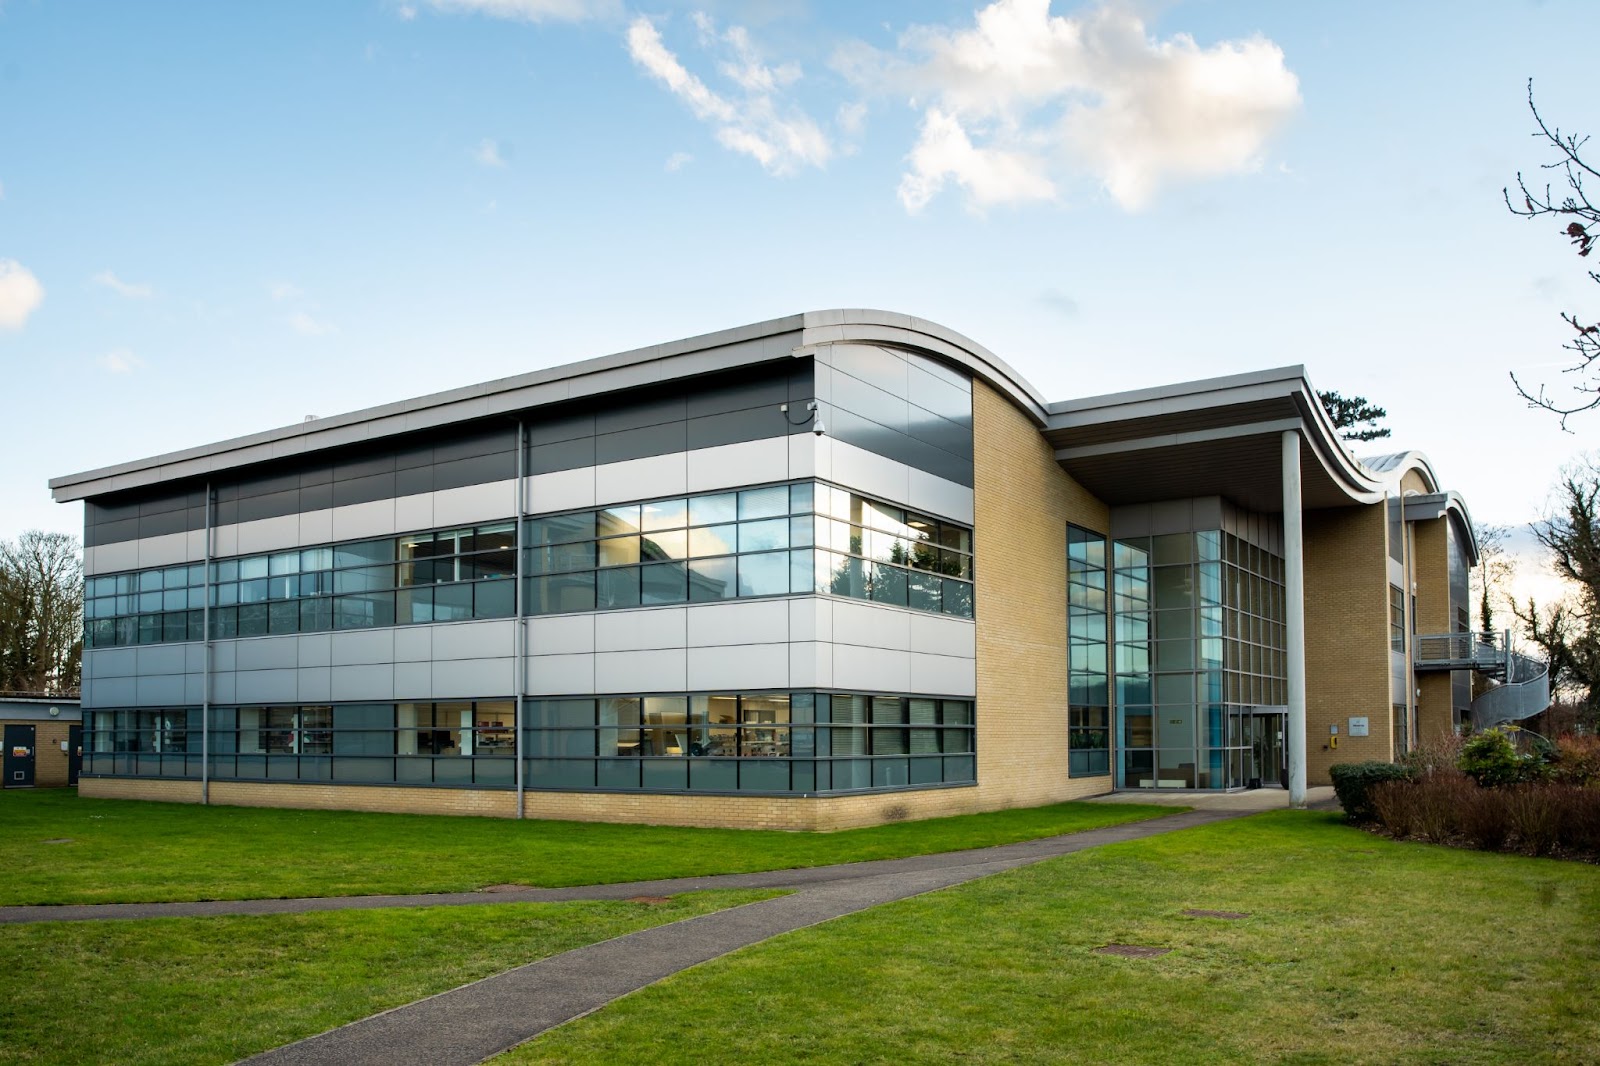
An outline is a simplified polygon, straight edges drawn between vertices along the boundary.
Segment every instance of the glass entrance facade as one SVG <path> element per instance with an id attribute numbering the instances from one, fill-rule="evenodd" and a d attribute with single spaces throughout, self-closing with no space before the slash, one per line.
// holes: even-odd
<path id="1" fill-rule="evenodd" d="M 1114 543 L 1112 585 L 1116 727 L 1120 750 L 1116 765 L 1117 788 L 1246 788 L 1258 775 L 1257 715 L 1286 703 L 1286 634 L 1283 559 L 1231 532 L 1214 530 L 1120 539 Z M 1264 785 L 1277 783 L 1276 771 L 1259 775 Z"/>

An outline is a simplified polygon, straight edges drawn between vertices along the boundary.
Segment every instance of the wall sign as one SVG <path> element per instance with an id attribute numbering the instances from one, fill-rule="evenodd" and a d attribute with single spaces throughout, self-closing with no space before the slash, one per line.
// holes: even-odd
<path id="1" fill-rule="evenodd" d="M 1352 737 L 1365 737 L 1369 735 L 1369 719 L 1366 717 L 1350 717 L 1348 720 L 1348 735 Z"/>

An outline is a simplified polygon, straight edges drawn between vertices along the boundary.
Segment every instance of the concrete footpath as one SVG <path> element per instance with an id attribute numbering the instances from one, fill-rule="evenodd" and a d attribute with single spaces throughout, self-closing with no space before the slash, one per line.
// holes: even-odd
<path id="1" fill-rule="evenodd" d="M 789 931 L 1057 856 L 1247 816 L 1251 809 L 1197 809 L 1157 819 L 984 849 L 809 869 L 493 895 L 492 899 L 610 899 L 717 888 L 787 888 L 792 894 L 641 931 L 538 961 L 244 1060 L 254 1066 L 469 1066 L 682 970 Z M 439 897 L 386 897 L 436 903 Z M 471 902 L 486 902 L 475 893 Z"/>

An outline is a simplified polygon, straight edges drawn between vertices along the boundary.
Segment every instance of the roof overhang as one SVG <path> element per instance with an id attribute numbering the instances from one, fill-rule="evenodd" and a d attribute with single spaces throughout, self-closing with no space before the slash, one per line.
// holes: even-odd
<path id="1" fill-rule="evenodd" d="M 366 442 L 379 438 L 498 416 L 511 417 L 547 406 L 615 391 L 639 388 L 775 360 L 810 356 L 820 345 L 852 342 L 881 344 L 920 351 L 960 367 L 995 387 L 1043 428 L 1046 420 L 1044 400 L 1012 368 L 979 344 L 943 326 L 913 316 L 869 309 L 834 309 L 794 315 L 264 431 L 237 438 L 52 479 L 49 484 L 56 502 L 71 502 L 107 493 L 208 476 L 259 463 Z"/>
<path id="2" fill-rule="evenodd" d="M 1312 509 L 1375 503 L 1396 492 L 1400 476 L 1415 464 L 1405 464 L 1396 471 L 1374 471 L 1352 456 L 1329 419 L 1301 365 L 1051 404 L 1045 433 L 1061 466 L 1090 491 L 1112 505 L 1167 499 L 1220 495 L 1256 512 L 1282 512 L 1282 434 L 1294 430 L 1303 439 L 1300 451 L 1302 507 Z"/>
<path id="3" fill-rule="evenodd" d="M 1470 517 L 1464 499 L 1454 490 L 1424 494 L 1405 495 L 1403 502 L 1404 518 L 1407 522 L 1433 520 L 1448 517 L 1467 556 L 1468 566 L 1475 566 L 1479 558 L 1479 549 Z"/>

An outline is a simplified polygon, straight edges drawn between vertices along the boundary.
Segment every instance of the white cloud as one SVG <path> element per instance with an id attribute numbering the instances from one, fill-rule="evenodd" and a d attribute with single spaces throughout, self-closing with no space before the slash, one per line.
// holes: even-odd
<path id="1" fill-rule="evenodd" d="M 438 11 L 450 14 L 462 13 L 483 15 L 487 17 L 535 23 L 549 21 L 572 22 L 618 15 L 622 9 L 619 0 L 427 0 L 429 6 Z M 400 16 L 405 19 L 415 18 L 416 8 L 413 4 L 403 3 L 400 8 Z"/>
<path id="2" fill-rule="evenodd" d="M 975 147 L 956 117 L 935 107 L 927 110 L 918 140 L 909 158 L 912 168 L 902 176 L 897 194 L 908 212 L 917 213 L 941 191 L 948 177 L 967 190 L 970 205 L 980 209 L 995 204 L 1054 199 L 1056 191 L 1039 160 L 1021 152 L 992 147 Z"/>
<path id="3" fill-rule="evenodd" d="M 119 348 L 111 351 L 95 359 L 96 364 L 112 374 L 129 374 L 146 367 L 145 362 L 126 348 Z"/>
<path id="4" fill-rule="evenodd" d="M 714 90 L 692 72 L 664 44 L 659 30 L 647 16 L 636 17 L 630 24 L 625 38 L 632 60 L 686 104 L 697 119 L 715 126 L 715 137 L 726 149 L 755 158 L 770 174 L 788 174 L 803 166 L 823 167 L 834 152 L 828 136 L 803 110 L 785 98 L 786 90 L 800 80 L 803 71 L 796 63 L 768 66 L 743 27 L 734 26 L 720 33 L 708 15 L 697 13 L 693 16 L 702 49 L 722 53 L 716 69 L 733 87 L 729 96 Z"/>
<path id="5" fill-rule="evenodd" d="M 501 147 L 498 141 L 490 138 L 484 138 L 473 151 L 473 158 L 482 166 L 494 168 L 503 168 L 507 166 L 507 161 L 502 154 Z"/>
<path id="6" fill-rule="evenodd" d="M 303 290 L 295 284 L 284 281 L 277 281 L 268 284 L 268 292 L 274 302 L 281 302 L 298 298 L 304 295 Z"/>
<path id="7" fill-rule="evenodd" d="M 908 211 L 919 211 L 949 179 L 965 188 L 974 206 L 1053 197 L 1055 182 L 1074 170 L 1088 172 L 1126 210 L 1142 209 L 1169 182 L 1250 171 L 1259 167 L 1265 142 L 1301 104 L 1297 77 L 1285 67 L 1283 50 L 1260 35 L 1201 48 L 1190 35 L 1178 33 L 1162 41 L 1151 37 L 1134 5 L 1112 0 L 1070 16 L 1051 16 L 1049 0 L 997 0 L 978 11 L 971 28 L 915 27 L 901 36 L 899 54 L 883 53 L 858 43 L 837 53 L 834 65 L 866 89 L 924 97 L 922 131 L 899 192 Z"/>
<path id="8" fill-rule="evenodd" d="M 664 169 L 668 172 L 677 172 L 694 160 L 693 156 L 686 152 L 679 151 L 671 154 L 664 164 Z"/>
<path id="9" fill-rule="evenodd" d="M 95 283 L 110 289 L 125 297 L 136 299 L 149 299 L 155 294 L 152 286 L 146 283 L 132 283 L 121 280 L 112 272 L 108 270 L 94 274 L 91 280 Z"/>
<path id="10" fill-rule="evenodd" d="M 859 137 L 864 131 L 868 109 L 866 103 L 858 101 L 842 105 L 837 110 L 834 122 L 844 136 L 852 138 Z"/>
<path id="11" fill-rule="evenodd" d="M 45 290 L 36 277 L 16 260 L 0 259 L 0 329 L 19 331 L 44 299 Z"/>
<path id="12" fill-rule="evenodd" d="M 294 331 L 304 336 L 324 336 L 337 332 L 336 327 L 329 323 L 317 319 L 303 311 L 297 311 L 288 317 L 288 323 Z"/>

